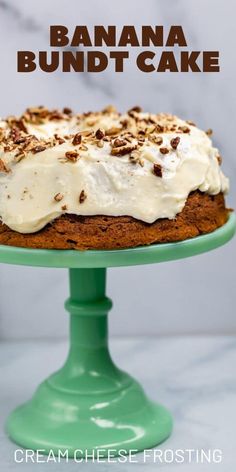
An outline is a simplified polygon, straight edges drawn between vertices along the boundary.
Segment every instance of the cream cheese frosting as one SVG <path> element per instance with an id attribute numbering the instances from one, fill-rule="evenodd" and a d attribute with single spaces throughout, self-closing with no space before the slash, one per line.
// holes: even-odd
<path id="1" fill-rule="evenodd" d="M 123 115 L 118 114 L 112 107 L 102 112 L 74 115 L 66 109 L 64 113 L 50 112 L 43 108 L 29 110 L 20 118 L 11 117 L 0 122 L 0 213 L 2 222 L 12 229 L 21 233 L 32 233 L 39 230 L 62 214 L 128 216 L 150 223 L 160 218 L 174 219 L 183 208 L 190 192 L 197 190 L 213 195 L 228 192 L 229 182 L 221 171 L 219 150 L 213 146 L 209 135 L 194 125 L 171 115 L 142 113 L 137 107 Z"/>

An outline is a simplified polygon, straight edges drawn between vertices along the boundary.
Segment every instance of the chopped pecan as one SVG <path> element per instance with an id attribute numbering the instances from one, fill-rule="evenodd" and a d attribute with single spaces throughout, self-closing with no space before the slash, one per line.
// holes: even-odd
<path id="1" fill-rule="evenodd" d="M 103 148 L 104 146 L 104 141 L 103 140 L 99 140 L 97 143 L 97 145 L 99 148 Z"/>
<path id="2" fill-rule="evenodd" d="M 103 109 L 102 112 L 104 114 L 117 113 L 117 111 L 115 107 L 111 105 L 109 105 Z"/>
<path id="3" fill-rule="evenodd" d="M 163 133 L 164 131 L 164 126 L 160 125 L 161 124 L 157 124 L 155 129 L 157 133 L 158 132 L 159 133 Z"/>
<path id="4" fill-rule="evenodd" d="M 108 136 L 113 136 L 118 134 L 119 132 L 120 134 L 121 129 L 117 127 L 112 127 L 108 129 L 107 129 L 105 133 L 107 137 Z"/>
<path id="5" fill-rule="evenodd" d="M 46 148 L 47 147 L 42 145 L 38 145 L 34 147 L 31 149 L 31 150 L 33 154 L 41 152 L 45 150 Z"/>
<path id="6" fill-rule="evenodd" d="M 58 144 L 62 144 L 65 143 L 65 139 L 64 139 L 57 134 L 54 134 L 54 136 L 56 140 L 58 143 Z"/>
<path id="7" fill-rule="evenodd" d="M 135 151 L 132 151 L 129 157 L 130 161 L 134 164 L 138 163 L 140 158 L 140 152 L 137 150 L 133 150 Z"/>
<path id="8" fill-rule="evenodd" d="M 20 138 L 14 140 L 14 143 L 17 144 L 21 144 L 26 142 L 27 138 L 28 137 L 23 136 L 22 137 L 18 137 Z"/>
<path id="9" fill-rule="evenodd" d="M 4 173 L 8 173 L 9 171 L 9 170 L 6 165 L 2 159 L 0 159 L 0 172 Z"/>
<path id="10" fill-rule="evenodd" d="M 60 120 L 64 119 L 64 115 L 59 111 L 57 110 L 53 110 L 49 115 L 49 120 L 51 121 L 56 120 Z"/>
<path id="11" fill-rule="evenodd" d="M 125 139 L 117 138 L 113 141 L 113 144 L 112 142 L 113 147 L 119 147 L 127 145 L 127 141 Z"/>
<path id="12" fill-rule="evenodd" d="M 71 115 L 72 114 L 72 110 L 68 107 L 64 107 L 63 109 L 63 113 L 67 115 Z"/>
<path id="13" fill-rule="evenodd" d="M 137 149 L 137 145 L 136 144 L 132 144 L 128 143 L 126 145 L 118 147 L 113 147 L 111 151 L 111 155 L 118 156 L 122 156 L 128 154 L 134 150 Z"/>
<path id="14" fill-rule="evenodd" d="M 162 177 L 162 166 L 160 164 L 156 163 L 154 163 L 153 167 L 153 171 L 154 175 L 158 177 Z"/>
<path id="15" fill-rule="evenodd" d="M 57 202 L 60 202 L 63 198 L 64 197 L 62 193 L 58 193 L 54 196 L 54 200 Z"/>
<path id="16" fill-rule="evenodd" d="M 104 129 L 103 131 L 100 127 L 99 130 L 98 128 L 95 134 L 96 138 L 100 140 L 101 139 L 102 139 L 105 135 Z"/>
<path id="17" fill-rule="evenodd" d="M 74 145 L 78 145 L 81 144 L 82 140 L 82 137 L 80 133 L 79 133 L 75 134 L 75 135 L 72 141 L 73 146 Z"/>
<path id="18" fill-rule="evenodd" d="M 15 120 L 15 123 L 14 123 L 16 127 L 20 129 L 22 131 L 26 133 L 27 133 L 27 129 L 24 123 L 23 119 L 18 119 L 20 120 Z"/>
<path id="19" fill-rule="evenodd" d="M 136 106 L 132 107 L 129 111 L 128 109 L 128 114 L 131 112 L 141 113 L 142 112 L 142 108 L 139 106 Z"/>
<path id="20" fill-rule="evenodd" d="M 190 133 L 190 128 L 186 126 L 179 126 L 178 129 L 184 133 Z"/>
<path id="21" fill-rule="evenodd" d="M 87 196 L 84 190 L 82 190 L 79 196 L 79 203 L 81 204 L 86 200 Z"/>
<path id="22" fill-rule="evenodd" d="M 165 154 L 169 153 L 169 150 L 165 147 L 163 147 L 159 149 L 161 153 L 165 155 Z"/>
<path id="23" fill-rule="evenodd" d="M 72 162 L 76 162 L 79 156 L 78 152 L 76 151 L 67 151 L 65 154 L 65 156 L 68 160 Z"/>
<path id="24" fill-rule="evenodd" d="M 205 131 L 206 135 L 211 136 L 213 134 L 213 130 L 211 129 L 209 129 Z"/>
<path id="25" fill-rule="evenodd" d="M 163 138 L 159 136 L 155 136 L 155 135 L 151 137 L 151 139 L 155 144 L 160 145 L 163 143 Z"/>
<path id="26" fill-rule="evenodd" d="M 19 139 L 20 139 L 21 135 L 21 133 L 19 129 L 20 128 L 14 127 L 11 130 L 9 135 L 10 139 L 12 139 L 14 143 Z"/>
<path id="27" fill-rule="evenodd" d="M 176 150 L 179 144 L 180 140 L 180 138 L 178 137 L 174 137 L 176 138 L 172 138 L 170 142 L 171 146 L 174 150 Z"/>

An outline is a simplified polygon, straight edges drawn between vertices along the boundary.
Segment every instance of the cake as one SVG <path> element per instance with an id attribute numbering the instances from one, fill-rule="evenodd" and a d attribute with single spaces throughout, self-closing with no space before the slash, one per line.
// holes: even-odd
<path id="1" fill-rule="evenodd" d="M 192 121 L 185 121 L 173 115 L 144 113 L 138 106 L 121 115 L 111 106 L 102 111 L 76 114 L 66 107 L 61 111 L 39 107 L 29 109 L 20 117 L 11 116 L 0 122 L 0 244 L 32 248 L 69 249 L 104 249 L 123 248 L 160 243 L 180 241 L 213 231 L 227 222 L 228 214 L 224 199 L 229 187 L 228 180 L 221 171 L 221 158 L 218 149 L 212 146 L 211 131 L 201 131 Z"/>

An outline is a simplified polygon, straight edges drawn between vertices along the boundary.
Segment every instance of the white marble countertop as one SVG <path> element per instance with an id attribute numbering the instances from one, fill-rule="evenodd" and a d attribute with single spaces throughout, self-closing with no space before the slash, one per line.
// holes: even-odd
<path id="1" fill-rule="evenodd" d="M 134 467 L 151 472 L 160 468 L 167 471 L 181 470 L 189 472 L 219 470 L 223 472 L 233 471 L 236 465 L 236 434 L 235 430 L 236 420 L 236 379 L 235 375 L 236 355 L 236 337 L 171 337 L 167 338 L 112 338 L 111 349 L 114 359 L 120 366 L 140 380 L 151 398 L 164 404 L 171 410 L 175 420 L 175 426 L 171 438 L 157 448 L 163 451 L 182 449 L 189 449 L 209 451 L 222 450 L 222 459 L 220 463 L 203 461 L 204 463 L 190 462 L 186 459 L 184 463 L 154 463 L 153 457 L 145 462 L 142 453 L 136 456 L 136 462 L 123 464 L 119 463 L 112 464 L 113 470 L 124 471 Z M 2 471 L 35 470 L 65 471 L 82 470 L 107 471 L 111 464 L 103 463 L 76 463 L 72 461 L 56 463 L 34 463 L 30 462 L 15 463 L 14 458 L 15 445 L 8 440 L 3 430 L 4 421 L 9 413 L 15 406 L 29 398 L 40 381 L 60 366 L 65 358 L 67 346 L 65 341 L 21 341 L 19 342 L 1 342 L 0 347 L 0 377 L 1 381 L 0 394 L 0 466 Z"/>

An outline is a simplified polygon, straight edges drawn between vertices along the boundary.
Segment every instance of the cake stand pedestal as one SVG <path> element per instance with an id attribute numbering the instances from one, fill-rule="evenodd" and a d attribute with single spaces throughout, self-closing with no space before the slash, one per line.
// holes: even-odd
<path id="1" fill-rule="evenodd" d="M 231 239 L 235 231 L 235 215 L 231 214 L 227 223 L 212 233 L 181 242 L 120 250 L 95 251 L 47 250 L 28 249 L 5 246 L 0 246 L 0 262 L 36 266 L 69 268 L 70 282 L 70 296 L 65 305 L 70 314 L 70 347 L 68 356 L 64 366 L 39 386 L 32 399 L 12 412 L 8 419 L 6 427 L 10 438 L 21 446 L 30 449 L 40 449 L 47 453 L 53 450 L 56 455 L 61 451 L 68 451 L 69 456 L 74 457 L 75 451 L 80 455 L 95 454 L 101 449 L 105 457 L 111 449 L 113 454 L 128 453 L 129 450 L 141 450 L 152 447 L 162 442 L 170 435 L 172 428 L 171 415 L 164 407 L 149 400 L 140 384 L 130 376 L 116 367 L 111 358 L 108 348 L 107 314 L 112 305 L 111 300 L 105 296 L 106 268 L 111 267 L 153 263 L 182 258 L 214 249 Z"/>

